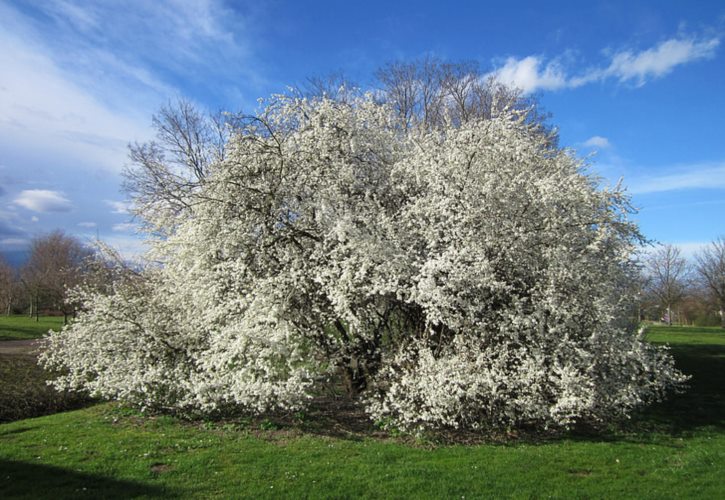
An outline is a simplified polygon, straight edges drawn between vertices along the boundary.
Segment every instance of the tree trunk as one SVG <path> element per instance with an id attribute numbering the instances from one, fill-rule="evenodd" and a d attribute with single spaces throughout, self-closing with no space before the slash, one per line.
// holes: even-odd
<path id="1" fill-rule="evenodd" d="M 352 399 L 356 399 L 360 392 L 365 389 L 367 382 L 365 375 L 363 371 L 355 358 L 351 357 L 347 359 L 343 369 L 343 382 L 348 396 Z"/>
<path id="2" fill-rule="evenodd" d="M 722 304 L 720 308 L 719 313 L 721 321 L 721 328 L 725 329 L 725 304 Z"/>

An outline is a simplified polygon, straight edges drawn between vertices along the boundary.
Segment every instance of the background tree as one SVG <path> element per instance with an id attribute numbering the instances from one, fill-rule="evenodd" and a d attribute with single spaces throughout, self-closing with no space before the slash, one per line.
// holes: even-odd
<path id="1" fill-rule="evenodd" d="M 131 211 L 147 224 L 150 231 L 165 234 L 174 227 L 173 220 L 194 204 L 194 196 L 206 179 L 211 163 L 224 161 L 226 145 L 231 134 L 237 125 L 238 116 L 228 113 L 207 114 L 201 111 L 187 100 L 180 99 L 164 106 L 152 117 L 152 124 L 156 132 L 156 141 L 129 144 L 129 156 L 131 163 L 125 170 L 123 187 L 133 201 Z"/>
<path id="2" fill-rule="evenodd" d="M 680 249 L 675 246 L 668 244 L 657 248 L 646 257 L 645 264 L 645 271 L 647 275 L 648 290 L 665 312 L 664 318 L 667 324 L 672 324 L 673 308 L 683 300 L 687 292 L 688 266 L 686 259 L 682 257 Z"/>
<path id="3" fill-rule="evenodd" d="M 17 298 L 16 295 L 17 286 L 16 281 L 16 272 L 6 261 L 1 255 L 0 257 L 0 310 L 7 315 L 10 315 L 13 305 Z"/>
<path id="4" fill-rule="evenodd" d="M 696 255 L 696 261 L 695 268 L 700 281 L 707 290 L 717 306 L 721 321 L 721 326 L 725 329 L 725 237 L 719 237 L 708 245 L 706 248 Z"/>
<path id="5" fill-rule="evenodd" d="M 709 291 L 698 279 L 693 279 L 689 284 L 686 296 L 677 308 L 681 316 L 682 323 L 691 325 L 702 326 L 713 326 L 720 325 L 721 320 L 718 314 L 718 305 Z"/>
<path id="6" fill-rule="evenodd" d="M 334 72 L 324 76 L 319 76 L 309 77 L 304 85 L 300 88 L 295 90 L 298 95 L 307 98 L 315 98 L 324 97 L 341 102 L 345 102 L 359 94 L 358 89 L 359 85 L 350 80 L 341 72 Z"/>
<path id="7" fill-rule="evenodd" d="M 542 112 L 535 98 L 523 95 L 520 89 L 510 87 L 483 73 L 477 63 L 472 61 L 448 62 L 432 57 L 426 57 L 418 60 L 390 62 L 376 71 L 375 75 L 379 85 L 378 99 L 394 108 L 405 127 L 433 128 L 459 124 L 472 120 L 488 120 L 510 110 L 526 110 L 525 117 L 527 122 L 538 125 L 538 131 L 547 135 L 549 146 L 555 146 L 558 140 L 556 131 L 545 124 L 550 115 Z"/>
<path id="8" fill-rule="evenodd" d="M 76 286 L 82 282 L 87 260 L 93 255 L 93 251 L 75 238 L 67 235 L 60 231 L 55 231 L 47 235 L 38 237 L 31 242 L 29 259 L 20 271 L 22 282 L 29 296 L 31 315 L 35 314 L 37 320 L 43 306 L 63 313 L 66 322 L 69 315 L 74 312 L 75 307 L 65 300 L 68 289 Z"/>

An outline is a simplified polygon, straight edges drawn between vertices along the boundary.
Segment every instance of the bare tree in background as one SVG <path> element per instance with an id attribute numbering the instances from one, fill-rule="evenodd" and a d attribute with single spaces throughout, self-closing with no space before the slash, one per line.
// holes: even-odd
<path id="1" fill-rule="evenodd" d="M 163 237 L 174 231 L 179 217 L 197 202 L 200 189 L 214 164 L 225 159 L 228 139 L 245 125 L 254 122 L 264 129 L 264 119 L 231 113 L 206 114 L 189 101 L 180 99 L 161 108 L 152 120 L 157 140 L 129 145 L 130 165 L 125 169 L 123 186 L 133 203 L 130 211 L 146 225 L 146 229 Z M 375 94 L 379 100 L 388 104 L 400 115 L 404 127 L 421 127 L 428 129 L 460 124 L 473 119 L 489 119 L 511 109 L 518 109 L 525 120 L 538 126 L 539 132 L 546 135 L 549 147 L 557 147 L 557 132 L 544 125 L 548 115 L 541 113 L 534 99 L 485 75 L 474 62 L 449 63 L 430 57 L 409 62 L 392 62 L 374 73 L 380 85 Z M 295 91 L 301 96 L 323 96 L 341 102 L 347 102 L 361 91 L 339 72 L 326 77 L 310 78 L 304 87 Z"/>
<path id="2" fill-rule="evenodd" d="M 74 312 L 74 306 L 67 303 L 65 299 L 67 290 L 81 283 L 83 279 L 85 263 L 93 255 L 93 251 L 84 245 L 76 238 L 66 235 L 60 231 L 55 231 L 47 235 L 36 238 L 31 243 L 29 260 L 20 271 L 21 280 L 29 296 L 30 302 L 30 316 L 34 315 L 38 321 L 41 306 L 49 307 L 62 312 L 66 322 L 69 315 Z"/>
<path id="3" fill-rule="evenodd" d="M 688 268 L 686 259 L 682 257 L 680 249 L 675 246 L 667 244 L 658 248 L 645 259 L 645 268 L 647 275 L 648 291 L 666 311 L 665 320 L 668 324 L 672 324 L 673 308 L 684 299 L 686 293 Z"/>
<path id="4" fill-rule="evenodd" d="M 153 116 L 152 123 L 156 131 L 156 140 L 142 144 L 136 143 L 129 145 L 129 156 L 131 163 L 125 170 L 123 188 L 133 200 L 132 212 L 148 224 L 150 220 L 163 220 L 168 222 L 194 204 L 194 195 L 209 173 L 210 165 L 225 158 L 227 140 L 235 128 L 238 117 L 229 113 L 204 114 L 189 101 L 180 99 L 174 103 L 164 106 Z M 153 231 L 162 231 L 158 224 L 154 224 Z M 171 224 L 166 227 L 175 227 Z"/>
<path id="5" fill-rule="evenodd" d="M 10 315 L 13 304 L 16 298 L 15 295 L 17 287 L 16 286 L 16 275 L 15 271 L 6 261 L 1 255 L 0 257 L 0 311 L 4 312 L 6 315 Z"/>
<path id="6" fill-rule="evenodd" d="M 549 114 L 542 113 L 535 98 L 524 95 L 522 91 L 499 82 L 493 77 L 482 72 L 475 61 L 447 62 L 434 57 L 426 57 L 410 61 L 396 61 L 388 63 L 375 71 L 377 99 L 389 105 L 398 114 L 406 128 L 416 126 L 428 129 L 445 126 L 449 123 L 458 124 L 474 119 L 490 119 L 500 114 L 506 109 L 518 109 L 524 112 L 528 121 L 540 125 L 542 130 L 556 140 L 556 131 L 544 126 Z M 324 96 L 335 100 L 346 101 L 360 88 L 339 72 L 323 77 L 308 78 L 306 85 L 298 91 L 300 95 L 309 97 Z"/>
<path id="7" fill-rule="evenodd" d="M 358 87 L 355 83 L 350 80 L 341 72 L 333 72 L 324 77 L 318 76 L 307 78 L 307 82 L 297 92 L 301 95 L 307 97 L 320 97 L 324 96 L 337 101 L 347 102 L 351 96 L 355 94 Z"/>
<path id="8" fill-rule="evenodd" d="M 534 97 L 524 96 L 520 89 L 510 87 L 483 73 L 475 62 L 445 62 L 433 57 L 427 57 L 420 60 L 391 62 L 379 69 L 375 74 L 380 86 L 380 99 L 390 104 L 397 112 L 407 126 L 421 126 L 428 129 L 443 126 L 447 121 L 456 124 L 475 119 L 491 119 L 507 109 L 518 109 L 525 112 L 527 120 L 541 126 L 541 131 L 551 137 L 551 145 L 555 146 L 558 141 L 556 131 L 544 125 L 548 115 L 541 112 Z"/>
<path id="9" fill-rule="evenodd" d="M 696 263 L 695 268 L 702 283 L 707 289 L 709 293 L 718 306 L 718 310 L 721 321 L 721 326 L 725 329 L 725 237 L 719 237 L 708 245 L 706 248 L 696 255 Z"/>

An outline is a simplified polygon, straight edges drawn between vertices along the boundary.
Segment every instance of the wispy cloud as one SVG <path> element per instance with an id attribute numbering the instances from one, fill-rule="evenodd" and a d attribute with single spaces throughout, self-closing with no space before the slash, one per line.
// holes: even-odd
<path id="1" fill-rule="evenodd" d="M 691 261 L 695 258 L 695 256 L 703 250 L 710 242 L 690 241 L 667 241 L 660 244 L 668 244 L 672 245 L 680 250 L 683 257 Z M 650 253 L 656 249 L 650 249 L 649 251 Z"/>
<path id="2" fill-rule="evenodd" d="M 251 18 L 254 11 L 251 5 L 237 4 L 235 9 L 222 0 L 175 0 L 155 1 L 137 0 L 101 2 L 87 2 L 60 0 L 50 0 L 36 3 L 31 15 L 52 20 L 43 24 L 44 31 L 36 34 L 50 42 L 49 47 L 57 46 L 60 50 L 53 50 L 54 57 L 64 67 L 79 74 L 91 88 L 101 83 L 130 86 L 132 91 L 154 91 L 170 97 L 179 92 L 171 83 L 181 77 L 203 87 L 212 87 L 215 92 L 223 92 L 225 85 L 243 80 L 247 83 L 260 81 L 260 62 L 255 60 L 254 43 L 257 38 L 257 27 Z"/>
<path id="3" fill-rule="evenodd" d="M 39 190 L 23 190 L 20 194 L 14 201 L 15 204 L 36 212 L 66 212 L 72 210 L 72 204 L 62 193 L 55 191 L 37 189 Z"/>
<path id="4" fill-rule="evenodd" d="M 107 205 L 112 209 L 112 213 L 119 214 L 128 214 L 130 206 L 128 202 L 112 200 L 104 200 Z"/>
<path id="5" fill-rule="evenodd" d="M 80 227 L 88 229 L 92 229 L 97 227 L 97 223 L 95 222 L 81 222 L 77 224 Z"/>
<path id="6" fill-rule="evenodd" d="M 21 8 L 0 1 L 0 113 L 0 149 L 35 150 L 35 155 L 62 159 L 66 163 L 93 169 L 101 168 L 119 172 L 126 161 L 126 143 L 151 139 L 150 116 L 161 104 L 180 95 L 205 89 L 223 99 L 225 90 L 242 82 L 248 87 L 263 81 L 252 47 L 254 24 L 219 0 L 200 0 L 81 2 L 62 0 L 49 0 L 41 2 L 29 2 Z M 38 137 L 44 139 L 38 149 Z"/>
<path id="7" fill-rule="evenodd" d="M 631 83 L 640 87 L 650 80 L 665 76 L 679 66 L 695 61 L 714 58 L 720 43 L 720 37 L 701 38 L 685 35 L 666 40 L 650 48 L 639 51 L 628 49 L 611 52 L 605 65 L 595 66 L 581 73 L 568 72 L 560 57 L 548 61 L 541 55 L 532 55 L 521 58 L 510 57 L 497 69 L 490 74 L 505 83 L 519 87 L 525 94 L 541 90 L 558 90 L 568 88 L 576 88 L 587 84 L 615 78 L 619 83 Z"/>
<path id="8" fill-rule="evenodd" d="M 137 225 L 133 223 L 120 223 L 112 225 L 112 230 L 116 232 L 128 232 L 133 231 L 137 229 Z"/>
<path id="9" fill-rule="evenodd" d="M 17 214 L 5 211 L 0 211 L 0 239 L 15 238 L 23 236 L 26 236 L 26 232 L 17 225 Z"/>
<path id="10" fill-rule="evenodd" d="M 57 159 L 97 168 L 120 170 L 126 157 L 125 144 L 135 138 L 141 139 L 149 136 L 148 119 L 136 118 L 128 113 L 115 111 L 83 88 L 61 69 L 41 47 L 31 45 L 24 39 L 7 31 L 0 30 L 0 65 L 3 69 L 0 75 L 0 143 L 6 151 L 20 149 L 33 152 L 37 156 Z"/>
<path id="11" fill-rule="evenodd" d="M 629 186 L 629 191 L 634 194 L 644 194 L 689 189 L 725 189 L 725 163 L 718 164 L 699 164 L 663 169 L 666 173 L 661 175 L 632 178 L 625 183 Z"/>
<path id="12" fill-rule="evenodd" d="M 584 141 L 582 145 L 585 147 L 590 148 L 607 149 L 611 147 L 610 141 L 605 137 L 595 135 Z"/>
<path id="13" fill-rule="evenodd" d="M 26 248 L 30 241 L 29 239 L 21 238 L 0 238 L 0 249 L 11 250 Z"/>
<path id="14" fill-rule="evenodd" d="M 670 73 L 676 67 L 687 63 L 703 59 L 713 58 L 720 43 L 719 38 L 714 38 L 699 40 L 692 38 L 669 39 L 652 48 L 638 53 L 629 50 L 615 53 L 609 66 L 604 72 L 602 77 L 615 77 L 621 82 L 634 82 L 638 85 L 642 85 L 651 79 L 658 78 Z"/>

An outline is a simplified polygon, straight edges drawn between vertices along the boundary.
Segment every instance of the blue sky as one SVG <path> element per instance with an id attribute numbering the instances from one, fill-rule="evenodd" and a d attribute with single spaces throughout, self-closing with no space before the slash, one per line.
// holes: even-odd
<path id="1" fill-rule="evenodd" d="M 58 228 L 84 239 L 102 238 L 129 254 L 141 249 L 119 188 L 128 142 L 151 140 L 150 116 L 163 104 L 182 95 L 208 110 L 255 111 L 256 99 L 305 82 L 306 78 L 340 72 L 367 88 L 374 86 L 373 71 L 388 61 L 432 55 L 446 60 L 476 60 L 483 70 L 535 94 L 560 130 L 562 144 L 591 159 L 592 169 L 610 183 L 622 177 L 640 211 L 636 217 L 644 234 L 651 239 L 680 245 L 687 255 L 725 231 L 725 5 L 722 1 L 674 2 L 459 2 L 342 2 L 188 0 L 184 1 L 139 1 L 0 0 L 0 253 L 21 253 L 33 236 Z"/>

